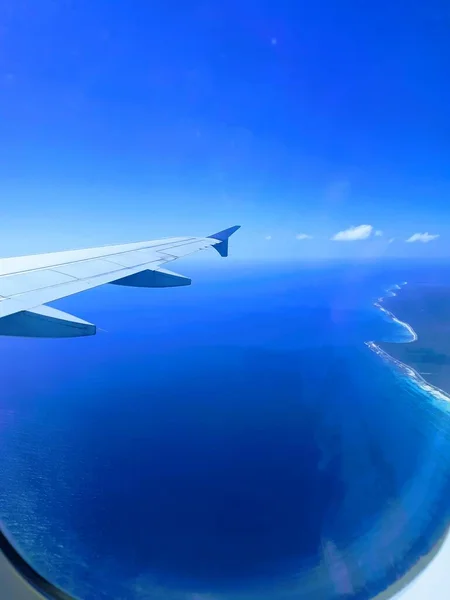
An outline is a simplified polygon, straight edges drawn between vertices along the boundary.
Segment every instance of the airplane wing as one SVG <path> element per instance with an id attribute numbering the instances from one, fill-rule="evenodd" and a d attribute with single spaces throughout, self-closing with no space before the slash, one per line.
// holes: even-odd
<path id="1" fill-rule="evenodd" d="M 53 308 L 45 304 L 76 293 L 108 283 L 126 286 L 149 287 L 170 287 L 191 284 L 191 279 L 162 268 L 164 264 L 213 246 L 223 258 L 228 255 L 228 239 L 240 226 L 235 226 L 207 237 L 187 237 L 169 238 L 144 242 L 10 258 L 0 259 L 0 335 L 32 337 L 76 337 L 96 334 L 96 326 L 88 322 Z"/>

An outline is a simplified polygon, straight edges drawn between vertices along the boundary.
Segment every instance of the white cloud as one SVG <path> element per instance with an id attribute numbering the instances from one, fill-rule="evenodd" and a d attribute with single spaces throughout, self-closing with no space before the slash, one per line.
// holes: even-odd
<path id="1" fill-rule="evenodd" d="M 366 239 L 370 236 L 373 230 L 373 226 L 365 224 L 353 227 L 351 227 L 346 230 L 341 231 L 335 234 L 331 239 L 335 241 L 354 241 Z"/>
<path id="2" fill-rule="evenodd" d="M 375 232 L 375 236 L 379 237 L 383 236 L 383 231 L 379 230 L 376 230 Z"/>
<path id="3" fill-rule="evenodd" d="M 405 241 L 410 243 L 414 242 L 418 242 L 427 243 L 439 237 L 439 234 L 430 234 L 427 232 L 423 233 L 416 233 L 412 235 L 406 240 Z"/>
<path id="4" fill-rule="evenodd" d="M 395 240 L 395 238 L 391 238 L 388 240 L 388 244 L 390 244 L 394 242 Z"/>
<path id="5" fill-rule="evenodd" d="M 302 240 L 311 239 L 312 237 L 313 236 L 304 233 L 300 233 L 296 235 L 296 239 L 298 240 Z"/>
<path id="6" fill-rule="evenodd" d="M 271 240 L 272 238 L 272 236 L 270 235 L 268 235 L 264 238 L 267 240 Z"/>

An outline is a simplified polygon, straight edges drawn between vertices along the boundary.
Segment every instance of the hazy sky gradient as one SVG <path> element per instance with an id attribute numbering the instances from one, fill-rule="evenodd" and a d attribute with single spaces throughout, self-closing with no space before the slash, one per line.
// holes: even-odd
<path id="1" fill-rule="evenodd" d="M 234 253 L 246 258 L 375 255 L 450 255 L 450 79 L 447 72 L 450 59 L 449 10 L 445 3 L 434 0 L 418 8 L 405 0 L 372 4 L 349 1 L 288 2 L 284 0 L 188 2 L 131 0 L 127 2 L 93 1 L 9 0 L 0 3 L 1 43 L 0 64 L 0 255 L 6 255 L 178 235 L 204 235 L 238 223 L 244 227 L 233 244 Z M 368 223 L 384 235 L 343 244 L 329 239 L 339 231 Z M 441 236 L 429 243 L 403 243 L 416 232 Z M 299 233 L 311 235 L 313 239 L 295 239 Z"/>

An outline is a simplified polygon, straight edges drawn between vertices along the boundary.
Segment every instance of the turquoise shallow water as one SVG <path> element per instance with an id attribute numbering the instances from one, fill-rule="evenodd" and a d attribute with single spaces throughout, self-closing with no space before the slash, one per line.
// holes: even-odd
<path id="1" fill-rule="evenodd" d="M 93 321 L 107 331 L 92 338 L 73 341 L 1 339 L 3 391 L 1 409 L 1 517 L 17 543 L 39 569 L 83 598 L 158 599 L 236 598 L 341 597 L 367 598 L 391 583 L 431 547 L 447 525 L 450 464 L 450 425 L 446 403 L 430 396 L 416 382 L 372 352 L 364 342 L 372 340 L 407 341 L 409 332 L 373 304 L 393 283 L 403 281 L 402 270 L 370 273 L 347 267 L 301 269 L 286 265 L 277 267 L 245 266 L 212 274 L 199 267 L 192 288 L 180 290 L 125 290 L 105 287 L 61 302 L 60 307 Z"/>

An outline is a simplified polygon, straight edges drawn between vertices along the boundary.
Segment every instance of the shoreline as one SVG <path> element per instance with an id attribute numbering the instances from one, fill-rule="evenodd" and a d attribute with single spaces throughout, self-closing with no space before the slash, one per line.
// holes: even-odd
<path id="1" fill-rule="evenodd" d="M 450 403 L 450 394 L 429 382 L 411 366 L 394 357 L 384 350 L 374 341 L 366 341 L 365 344 L 369 349 L 377 354 L 386 362 L 395 366 L 402 374 L 407 376 L 412 380 L 424 391 L 441 401 Z M 412 339 L 399 342 L 394 342 L 399 344 L 408 343 L 412 343 L 418 340 L 418 335 L 410 324 L 400 320 L 390 311 L 381 305 L 385 297 L 380 297 L 373 305 L 387 315 L 394 322 L 405 328 L 411 335 Z M 392 288 L 388 288 L 387 293 L 391 292 L 393 295 L 397 295 L 392 291 Z M 396 289 L 401 289 L 400 285 L 391 286 Z M 402 285 L 407 285 L 406 281 Z"/>
<path id="2" fill-rule="evenodd" d="M 363 343 L 370 348 L 369 349 L 381 357 L 384 361 L 394 365 L 397 369 L 416 383 L 421 389 L 423 391 L 442 401 L 449 403 L 450 401 L 450 396 L 445 391 L 430 383 L 425 379 L 411 366 L 393 357 L 374 342 L 370 341 Z M 400 342 L 404 344 L 409 342 Z"/>
<path id="3" fill-rule="evenodd" d="M 385 590 L 374 596 L 372 600 L 420 600 L 431 595 L 434 600 L 446 600 L 450 591 L 443 586 L 434 589 L 436 582 L 448 569 L 450 553 L 450 523 L 442 535 L 430 550 L 419 558 L 411 568 Z M 450 403 L 450 394 L 429 382 L 411 366 L 394 357 L 384 350 L 374 341 L 366 341 L 365 345 L 382 359 L 411 380 L 423 391 L 435 399 L 446 403 Z M 373 305 L 383 312 L 394 322 L 405 328 L 411 334 L 411 339 L 396 343 L 411 343 L 418 340 L 418 335 L 410 324 L 402 321 L 382 305 L 384 297 L 380 297 Z M 393 289 L 401 290 L 400 284 L 387 289 L 385 293 L 397 296 Z M 406 285 L 406 281 L 401 285 Z"/>

